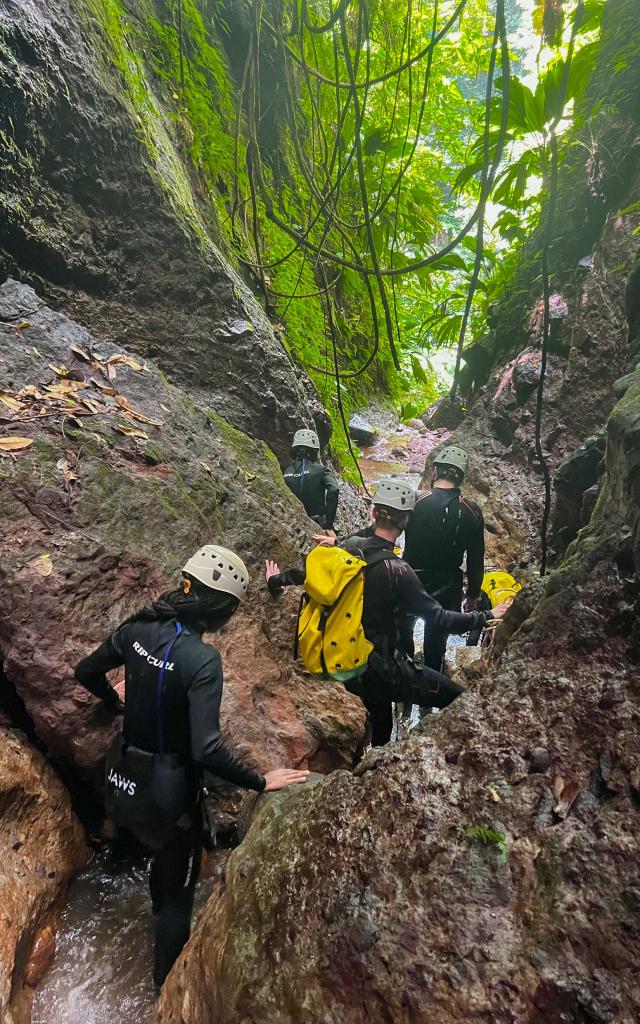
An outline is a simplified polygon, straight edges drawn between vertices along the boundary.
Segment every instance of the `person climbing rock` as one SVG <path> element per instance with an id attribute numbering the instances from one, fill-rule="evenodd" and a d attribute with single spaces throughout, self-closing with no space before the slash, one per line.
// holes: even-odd
<path id="1" fill-rule="evenodd" d="M 522 590 L 522 586 L 509 572 L 498 570 L 489 570 L 483 577 L 480 594 L 475 610 L 488 610 L 499 604 L 511 605 L 517 593 Z M 482 637 L 482 629 L 469 632 L 467 639 L 467 646 L 478 646 Z"/>
<path id="2" fill-rule="evenodd" d="M 467 583 L 464 610 L 468 612 L 476 609 L 484 573 L 484 523 L 480 507 L 460 493 L 468 465 L 468 454 L 457 446 L 447 446 L 439 451 L 434 461 L 431 492 L 419 498 L 405 534 L 404 558 L 415 571 L 427 592 L 449 611 L 459 611 L 463 603 L 463 562 L 466 556 Z M 441 671 L 449 631 L 443 619 L 439 624 L 432 622 L 425 625 L 424 644 L 424 664 L 434 670 Z M 402 646 L 413 655 L 413 631 L 416 619 L 406 619 L 402 625 Z"/>
<path id="3" fill-rule="evenodd" d="M 366 638 L 373 646 L 364 675 L 344 682 L 347 689 L 361 698 L 370 716 L 373 746 L 382 745 L 390 740 L 392 729 L 392 701 L 444 708 L 462 692 L 462 688 L 437 671 L 417 665 L 399 646 L 399 621 L 401 616 L 423 617 L 429 628 L 447 633 L 464 633 L 502 617 L 507 607 L 500 605 L 487 612 L 462 613 L 447 610 L 428 594 L 413 569 L 394 552 L 394 545 L 407 526 L 415 503 L 415 491 L 402 481 L 389 480 L 380 482 L 373 500 L 374 529 L 371 536 L 353 535 L 341 542 L 342 548 L 369 563 L 365 573 L 362 624 Z M 274 597 L 286 586 L 304 584 L 306 570 L 295 567 L 281 572 L 276 562 L 266 561 L 267 586 Z"/>
<path id="4" fill-rule="evenodd" d="M 309 517 L 321 526 L 330 535 L 334 535 L 333 528 L 338 502 L 338 484 L 334 473 L 319 461 L 320 443 L 316 431 L 302 428 L 295 433 L 292 446 L 292 464 L 285 469 L 284 478 L 287 485 L 292 492 L 302 503 Z"/>
<path id="5" fill-rule="evenodd" d="M 116 713 L 124 711 L 123 731 L 117 734 L 107 756 L 106 810 L 118 826 L 126 828 L 153 854 L 149 883 L 156 924 L 153 978 L 159 988 L 190 935 L 190 922 L 203 845 L 202 773 L 205 769 L 231 783 L 258 791 L 275 791 L 306 780 L 308 771 L 280 768 L 261 774 L 229 752 L 220 734 L 219 713 L 223 687 L 221 656 L 214 646 L 203 641 L 201 634 L 219 629 L 233 615 L 245 595 L 250 576 L 238 555 L 218 545 L 204 545 L 186 562 L 178 588 L 165 593 L 125 622 L 75 668 L 76 680 Z M 124 664 L 126 693 L 124 705 L 104 674 Z"/>

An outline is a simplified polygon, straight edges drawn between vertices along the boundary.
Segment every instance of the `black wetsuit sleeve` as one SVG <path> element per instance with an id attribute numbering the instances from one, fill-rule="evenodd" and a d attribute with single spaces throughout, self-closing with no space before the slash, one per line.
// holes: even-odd
<path id="1" fill-rule="evenodd" d="M 397 599 L 401 610 L 424 619 L 427 628 L 436 629 L 449 633 L 460 634 L 483 627 L 492 614 L 484 612 L 460 613 L 446 610 L 432 597 L 426 592 L 416 574 L 408 565 L 399 562 L 394 564 L 394 571 L 397 575 Z"/>
<path id="2" fill-rule="evenodd" d="M 301 567 L 292 567 L 281 572 L 269 578 L 267 584 L 269 590 L 272 596 L 276 596 L 281 590 L 284 587 L 295 585 L 303 585 L 305 578 L 305 570 Z"/>
<path id="3" fill-rule="evenodd" d="M 324 473 L 325 501 L 325 529 L 333 529 L 334 522 L 337 510 L 339 494 L 338 484 L 334 473 L 329 469 L 325 468 Z"/>
<path id="4" fill-rule="evenodd" d="M 265 778 L 248 765 L 239 760 L 226 748 L 220 732 L 219 715 L 223 684 L 221 659 L 217 651 L 212 650 L 206 659 L 191 677 L 187 689 L 189 708 L 192 758 L 201 767 L 233 784 L 262 792 L 265 786 Z"/>
<path id="5" fill-rule="evenodd" d="M 79 662 L 75 669 L 75 678 L 92 694 L 103 701 L 106 706 L 115 709 L 120 708 L 122 704 L 118 694 L 109 683 L 106 677 L 107 672 L 124 664 L 124 659 L 119 634 L 120 630 L 108 638 L 91 654 Z"/>
<path id="6" fill-rule="evenodd" d="M 484 555 L 485 551 L 484 520 L 479 507 L 476 512 L 477 518 L 467 548 L 467 596 L 471 599 L 477 598 L 480 594 L 482 582 L 484 575 Z"/>

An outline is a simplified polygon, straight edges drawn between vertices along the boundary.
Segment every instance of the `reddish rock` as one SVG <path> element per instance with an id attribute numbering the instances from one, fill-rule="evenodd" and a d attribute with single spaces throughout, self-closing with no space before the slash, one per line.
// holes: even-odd
<path id="1" fill-rule="evenodd" d="M 0 323 L 0 387 L 15 395 L 25 388 L 60 382 L 49 365 L 76 370 L 88 385 L 77 397 L 90 402 L 75 413 L 85 429 L 48 404 L 45 418 L 16 419 L 16 428 L 34 440 L 30 448 L 3 463 L 5 474 L 0 499 L 4 544 L 0 575 L 0 653 L 7 678 L 22 699 L 40 740 L 83 777 L 100 785 L 102 758 L 115 726 L 113 717 L 73 679 L 74 665 L 126 617 L 177 580 L 184 560 L 203 542 L 222 541 L 246 559 L 253 578 L 246 606 L 219 638 L 226 678 L 221 715 L 229 743 L 264 770 L 280 764 L 309 764 L 322 770 L 350 764 L 364 731 L 363 705 L 337 684 L 311 682 L 292 663 L 293 604 L 281 606 L 270 598 L 264 584 L 264 559 L 269 556 L 287 564 L 300 561 L 314 528 L 284 483 L 278 463 L 268 448 L 194 405 L 183 392 L 169 385 L 152 363 L 142 372 L 118 362 L 111 397 L 89 382 L 104 377 L 99 363 L 93 368 L 70 349 L 70 343 L 106 357 L 125 354 L 114 346 L 94 340 L 86 331 L 45 307 L 32 290 L 13 282 L 0 287 L 4 320 L 27 305 L 32 309 L 31 326 L 18 331 Z M 124 416 L 116 397 L 142 416 L 158 424 Z M 119 432 L 115 426 L 142 430 L 142 437 Z M 73 465 L 73 480 L 64 468 Z"/>
<path id="2" fill-rule="evenodd" d="M 88 864 L 89 852 L 85 844 L 83 830 L 72 811 L 68 795 L 57 776 L 41 755 L 30 747 L 22 733 L 0 725 L 0 885 L 2 896 L 0 908 L 0 1019 L 4 1019 L 11 998 L 18 997 L 23 983 L 36 984 L 46 969 L 54 948 L 54 924 L 70 878 Z"/>
<path id="3" fill-rule="evenodd" d="M 581 533 L 570 560 L 547 580 L 539 603 L 514 636 L 500 664 L 446 710 L 429 718 L 405 741 L 372 751 L 353 774 L 337 771 L 314 786 L 259 798 L 246 838 L 228 861 L 225 890 L 209 901 L 184 952 L 165 984 L 155 1016 L 159 1024 L 239 1024 L 249 1021 L 300 1024 L 467 1024 L 471 1021 L 632 1024 L 640 1013 L 637 966 L 640 950 L 638 882 L 640 823 L 638 818 L 637 651 L 628 651 L 633 638 L 621 617 L 627 602 L 626 585 L 614 567 L 624 553 L 640 565 L 640 490 L 634 445 L 640 408 L 640 370 L 608 424 L 607 477 L 593 522 Z M 598 650 L 578 655 L 569 642 L 576 599 L 584 600 L 610 624 Z M 529 770 L 533 751 L 553 751 L 553 773 L 544 772 Z M 603 690 L 614 677 L 618 685 L 616 699 L 602 702 Z"/>

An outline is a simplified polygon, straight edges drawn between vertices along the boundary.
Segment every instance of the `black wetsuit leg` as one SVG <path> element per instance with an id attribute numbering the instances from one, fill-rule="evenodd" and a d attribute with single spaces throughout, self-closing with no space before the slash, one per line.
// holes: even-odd
<path id="1" fill-rule="evenodd" d="M 424 665 L 441 673 L 448 635 L 447 631 L 436 629 L 429 629 L 425 628 L 424 643 Z M 433 591 L 426 587 L 428 593 L 431 593 L 446 610 L 459 612 L 462 604 L 462 583 L 457 579 L 448 584 L 441 585 Z"/>
<path id="2" fill-rule="evenodd" d="M 194 823 L 193 827 L 183 831 L 154 856 L 149 877 L 149 885 L 154 913 L 157 917 L 155 940 L 153 981 L 156 986 L 161 986 L 189 937 L 195 889 L 200 870 L 202 850 L 201 828 Z"/>
<path id="3" fill-rule="evenodd" d="M 371 746 L 381 746 L 390 741 L 393 727 L 393 718 L 392 701 L 397 698 L 390 696 L 390 689 L 370 668 L 363 676 L 346 682 L 344 687 L 351 693 L 359 697 L 368 712 L 371 729 Z"/>
<path id="4" fill-rule="evenodd" d="M 373 695 L 365 694 L 362 699 L 369 715 L 371 726 L 371 740 L 372 746 L 380 746 L 390 742 L 393 726 L 392 699 L 377 694 Z"/>
<path id="5" fill-rule="evenodd" d="M 402 688 L 402 699 L 425 708 L 445 708 L 463 692 L 463 688 L 441 673 L 426 667 L 416 667 L 413 684 L 405 684 Z"/>

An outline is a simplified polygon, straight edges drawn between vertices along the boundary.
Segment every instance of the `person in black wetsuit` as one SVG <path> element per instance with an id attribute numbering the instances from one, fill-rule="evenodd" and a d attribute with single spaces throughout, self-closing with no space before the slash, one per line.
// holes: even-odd
<path id="1" fill-rule="evenodd" d="M 201 775 L 205 769 L 234 784 L 258 791 L 280 789 L 305 780 L 309 772 L 279 768 L 263 775 L 231 754 L 220 735 L 219 714 L 223 685 L 221 658 L 217 648 L 202 641 L 202 633 L 216 630 L 233 615 L 245 593 L 249 579 L 245 565 L 236 554 L 216 545 L 205 545 L 185 565 L 179 589 L 166 593 L 123 624 L 75 668 L 76 679 L 115 713 L 125 712 L 122 735 L 115 738 L 125 752 L 150 759 L 159 785 L 173 776 L 171 770 L 183 765 L 181 799 L 164 841 L 160 836 L 158 814 L 152 809 L 133 831 L 142 843 L 154 852 L 149 881 L 156 926 L 153 975 L 156 986 L 160 987 L 189 936 L 195 886 L 200 867 L 203 833 L 200 803 Z M 126 693 L 124 705 L 106 678 L 106 672 L 124 664 Z"/>
<path id="2" fill-rule="evenodd" d="M 294 495 L 302 502 L 309 517 L 316 522 L 332 536 L 337 509 L 339 492 L 335 474 L 318 460 L 320 445 L 317 433 L 313 430 L 301 429 L 294 435 L 292 447 L 292 463 L 284 471 L 285 482 Z"/>
<path id="3" fill-rule="evenodd" d="M 425 588 L 446 610 L 459 611 L 463 602 L 463 561 L 466 555 L 467 584 L 464 611 L 475 611 L 480 594 L 484 571 L 484 522 L 480 508 L 476 503 L 463 497 L 460 490 L 468 466 L 468 455 L 457 446 L 447 446 L 439 452 L 434 461 L 432 492 L 418 499 L 405 535 L 404 558 L 417 574 Z M 441 671 L 449 630 L 442 624 L 425 624 L 424 649 L 424 662 L 429 668 Z M 409 618 L 402 623 L 402 646 L 413 655 L 413 630 L 416 618 Z"/>
<path id="4" fill-rule="evenodd" d="M 346 683 L 346 687 L 361 698 L 370 715 L 373 746 L 389 742 L 392 730 L 392 701 L 444 708 L 462 692 L 462 688 L 440 673 L 427 667 L 421 668 L 399 652 L 399 618 L 404 615 L 424 618 L 429 628 L 461 634 L 503 616 L 507 607 L 501 605 L 488 612 L 461 613 L 446 610 L 428 594 L 412 568 L 393 552 L 395 543 L 407 525 L 416 496 L 409 486 L 399 481 L 382 481 L 374 497 L 374 529 L 371 535 L 355 534 L 341 542 L 341 546 L 367 561 L 373 559 L 365 574 L 362 622 L 365 635 L 374 648 L 365 674 Z M 267 586 L 275 597 L 284 586 L 303 584 L 305 576 L 304 568 L 292 568 L 281 572 L 276 562 L 266 562 Z M 379 551 L 388 552 L 388 558 L 380 560 Z"/>

